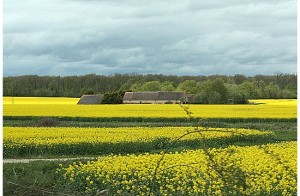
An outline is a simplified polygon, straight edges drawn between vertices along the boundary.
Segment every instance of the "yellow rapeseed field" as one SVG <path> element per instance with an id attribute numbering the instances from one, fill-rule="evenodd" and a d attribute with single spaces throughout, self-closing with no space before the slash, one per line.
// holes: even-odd
<path id="1" fill-rule="evenodd" d="M 3 103 L 4 105 L 11 104 L 49 104 L 53 104 L 76 105 L 79 100 L 79 98 L 72 98 L 58 97 L 52 98 L 54 97 L 3 97 Z"/>
<path id="2" fill-rule="evenodd" d="M 12 99 L 6 97 L 4 100 L 4 116 L 34 116 L 79 117 L 121 117 L 128 118 L 132 117 L 155 118 L 183 118 L 187 117 L 183 109 L 177 104 L 131 104 L 109 105 L 76 105 L 77 99 L 72 99 L 70 100 L 62 98 L 62 102 L 57 101 L 61 98 L 46 98 L 47 101 L 43 103 L 37 98 L 20 98 L 20 102 L 15 97 L 15 104 L 10 104 L 12 103 L 6 100 Z M 297 100 L 253 100 L 260 104 L 237 105 L 186 105 L 193 114 L 194 117 L 213 118 L 296 118 L 297 114 Z M 26 100 L 33 104 L 24 104 L 24 100 Z M 47 104 L 50 100 L 54 100 L 52 104 Z"/>
<path id="3" fill-rule="evenodd" d="M 89 128 L 67 127 L 3 127 L 4 135 L 3 139 L 4 147 L 12 147 L 16 148 L 21 145 L 21 146 L 25 145 L 26 146 L 30 145 L 37 146 L 49 146 L 65 144 L 70 144 L 89 143 L 93 144 L 100 143 L 109 143 L 132 142 L 148 142 L 160 138 L 166 138 L 170 140 L 173 140 L 189 132 L 194 131 L 194 127 L 131 127 L 109 128 Z M 245 136 L 256 135 L 270 135 L 272 132 L 247 129 L 221 128 L 199 128 L 203 135 L 195 134 L 191 134 L 183 138 L 183 140 L 198 139 L 203 139 L 220 138 L 231 137 L 235 135 Z"/>
<path id="4" fill-rule="evenodd" d="M 247 129 L 221 128 L 198 128 L 202 132 L 190 134 L 174 144 L 170 150 L 186 148 L 203 148 L 196 150 L 187 150 L 165 154 L 161 153 L 155 153 L 167 148 L 172 141 L 187 133 L 195 131 L 195 127 L 130 127 L 108 128 L 52 127 L 3 127 L 3 154 L 4 158 L 11 157 L 54 156 L 107 155 L 86 163 L 76 162 L 71 165 L 61 165 L 57 171 L 61 183 L 76 191 L 85 190 L 86 195 L 100 195 L 96 193 L 103 190 L 110 195 L 297 195 L 297 142 L 286 142 L 255 146 L 242 147 L 232 146 L 224 148 L 208 148 L 206 147 L 227 146 L 235 143 L 252 142 L 265 142 L 274 141 L 273 132 Z M 297 100 L 250 100 L 251 104 L 243 105 L 206 105 L 142 104 L 96 105 L 76 105 L 78 98 L 59 98 L 3 97 L 4 116 L 13 119 L 32 117 L 79 117 L 109 118 L 113 121 L 123 117 L 125 121 L 133 117 L 142 118 L 152 118 L 159 123 L 164 118 L 170 118 L 170 122 L 176 121 L 180 118 L 187 118 L 186 110 L 192 112 L 193 117 L 228 119 L 235 118 L 253 118 L 261 120 L 270 118 L 292 120 L 297 119 Z M 164 155 L 164 157 L 158 166 L 159 161 Z M 100 119 L 88 119 L 98 121 Z"/>
<path id="5" fill-rule="evenodd" d="M 64 180 L 70 185 L 78 189 L 85 189 L 87 195 L 95 195 L 97 191 L 106 190 L 112 195 L 149 195 L 149 191 L 153 195 L 259 195 L 297 195 L 297 142 L 286 142 L 259 146 L 241 147 L 232 146 L 222 149 L 213 148 L 208 150 L 190 150 L 180 153 L 170 153 L 166 154 L 158 168 L 156 175 L 153 175 L 158 162 L 163 154 L 153 154 L 131 155 L 123 156 L 115 155 L 100 157 L 95 161 L 89 161 L 85 164 L 80 162 L 64 167 L 62 164 L 56 172 L 64 176 Z"/>

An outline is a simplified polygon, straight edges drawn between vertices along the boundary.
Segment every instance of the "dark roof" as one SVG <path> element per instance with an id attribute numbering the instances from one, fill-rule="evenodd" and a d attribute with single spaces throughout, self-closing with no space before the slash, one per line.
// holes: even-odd
<path id="1" fill-rule="evenodd" d="M 161 91 L 159 92 L 126 92 L 123 98 L 123 100 L 179 100 L 186 97 L 186 94 L 182 92 L 165 92 Z"/>
<path id="2" fill-rule="evenodd" d="M 79 100 L 77 104 L 100 104 L 102 99 L 102 95 L 83 95 L 80 100 Z"/>

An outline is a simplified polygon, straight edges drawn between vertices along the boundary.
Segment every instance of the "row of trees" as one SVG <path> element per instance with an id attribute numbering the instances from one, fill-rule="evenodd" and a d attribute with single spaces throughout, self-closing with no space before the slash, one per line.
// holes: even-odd
<path id="1" fill-rule="evenodd" d="M 195 94 L 195 102 L 204 103 L 216 102 L 221 103 L 232 101 L 236 103 L 241 103 L 248 99 L 269 98 L 296 98 L 297 92 L 297 74 L 286 74 L 278 73 L 271 76 L 262 75 L 250 76 L 239 75 L 229 76 L 220 75 L 202 76 L 187 76 L 165 75 L 156 75 L 150 74 L 146 75 L 124 74 L 117 74 L 108 76 L 91 74 L 83 76 L 69 76 L 65 77 L 55 76 L 41 76 L 31 75 L 11 77 L 3 77 L 3 92 L 4 96 L 50 96 L 79 97 L 89 89 L 97 93 L 103 94 L 116 91 L 183 91 L 190 94 Z"/>
<path id="2" fill-rule="evenodd" d="M 256 80 L 249 81 L 245 81 L 240 84 L 236 84 L 233 80 L 225 82 L 222 78 L 217 78 L 212 80 L 210 79 L 200 82 L 193 80 L 187 80 L 181 83 L 176 87 L 172 83 L 171 81 L 160 82 L 158 81 L 150 81 L 143 84 L 141 83 L 136 83 L 128 88 L 122 90 L 131 91 L 174 91 L 185 92 L 189 94 L 195 94 L 193 102 L 198 103 L 247 103 L 247 99 L 254 99 L 269 98 L 273 99 L 282 98 L 297 98 L 297 93 L 296 84 L 288 84 L 282 88 L 281 88 L 276 84 L 273 81 L 267 84 L 263 81 L 254 81 Z"/>

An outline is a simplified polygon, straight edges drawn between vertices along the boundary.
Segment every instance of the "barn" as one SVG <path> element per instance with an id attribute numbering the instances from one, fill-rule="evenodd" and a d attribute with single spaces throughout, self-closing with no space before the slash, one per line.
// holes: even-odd
<path id="1" fill-rule="evenodd" d="M 188 103 L 188 99 L 187 95 L 183 92 L 169 92 L 160 91 L 156 92 L 126 92 L 124 95 L 123 99 L 123 103 L 128 104 L 144 104 L 148 103 L 155 104 L 176 103 L 180 103 L 180 102 L 184 103 Z"/>
<path id="2" fill-rule="evenodd" d="M 83 95 L 80 99 L 77 104 L 79 105 L 82 104 L 100 104 L 102 100 L 102 95 L 100 94 L 96 95 Z"/>

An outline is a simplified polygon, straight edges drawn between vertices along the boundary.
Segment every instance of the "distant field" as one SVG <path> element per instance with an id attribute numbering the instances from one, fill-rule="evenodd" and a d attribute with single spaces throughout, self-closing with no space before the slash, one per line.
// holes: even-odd
<path id="1" fill-rule="evenodd" d="M 3 97 L 3 103 L 4 105 L 9 104 L 31 104 L 29 105 L 36 104 L 64 104 L 64 105 L 68 104 L 74 105 L 78 102 L 80 98 L 74 98 L 56 97 Z"/>
<path id="2" fill-rule="evenodd" d="M 76 105 L 78 99 L 74 98 L 14 98 L 14 104 L 12 104 L 12 97 L 4 97 L 4 116 L 40 116 L 63 117 L 100 117 L 109 118 L 118 117 L 129 118 L 133 117 L 152 118 L 185 118 L 187 116 L 183 109 L 177 104 L 131 104 L 109 105 Z M 194 117 L 211 118 L 260 118 L 265 119 L 269 118 L 276 119 L 296 119 L 297 113 L 297 100 L 283 99 L 278 100 L 251 100 L 251 102 L 255 104 L 241 105 L 185 105 L 192 112 Z"/>

